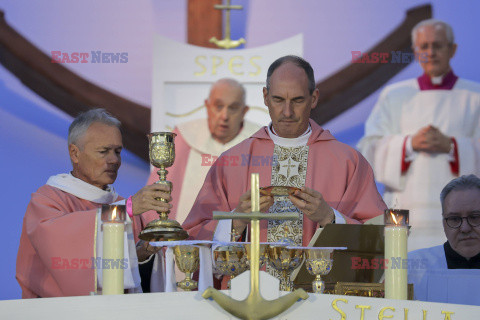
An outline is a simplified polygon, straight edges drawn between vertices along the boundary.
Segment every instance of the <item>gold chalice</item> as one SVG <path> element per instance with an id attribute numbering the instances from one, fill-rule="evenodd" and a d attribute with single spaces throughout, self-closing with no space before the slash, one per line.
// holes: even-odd
<path id="1" fill-rule="evenodd" d="M 157 172 L 160 180 L 155 183 L 169 186 L 170 191 L 172 188 L 172 183 L 166 180 L 166 176 L 169 172 L 165 169 L 173 165 L 175 158 L 175 150 L 174 139 L 177 134 L 170 132 L 155 132 L 147 135 L 149 140 L 149 153 L 150 163 L 159 169 Z M 177 221 L 168 219 L 169 210 L 161 212 L 158 212 L 160 218 L 150 222 L 140 234 L 138 238 L 147 241 L 182 240 L 188 238 L 188 234 L 180 225 Z M 167 203 L 167 200 L 162 198 L 158 198 L 156 199 Z"/>
<path id="2" fill-rule="evenodd" d="M 213 253 L 214 273 L 220 274 L 226 276 L 230 276 L 230 280 L 228 282 L 228 288 L 230 288 L 231 280 L 236 276 L 248 269 L 246 254 L 244 247 L 237 244 L 233 245 L 220 246 L 214 249 Z"/>
<path id="3" fill-rule="evenodd" d="M 192 279 L 193 273 L 197 271 L 199 267 L 199 248 L 195 246 L 189 245 L 178 245 L 173 248 L 175 257 L 176 264 L 181 272 L 185 273 L 185 279 L 179 282 L 177 282 L 177 286 L 185 291 L 191 291 L 197 289 L 198 285 L 198 282 Z"/>
<path id="4" fill-rule="evenodd" d="M 292 271 L 299 267 L 303 260 L 303 249 L 298 248 L 294 248 L 282 246 L 269 246 L 267 250 L 268 254 L 268 261 L 270 266 L 276 270 L 281 273 L 280 284 L 280 290 L 285 291 L 294 291 L 293 283 L 290 279 L 290 275 Z"/>
<path id="5" fill-rule="evenodd" d="M 333 264 L 333 249 L 321 248 L 309 248 L 305 250 L 305 256 L 306 268 L 310 274 L 315 275 L 315 279 L 312 284 L 313 293 L 323 293 L 325 288 L 325 283 L 321 280 L 321 276 L 326 275 L 330 272 Z"/>

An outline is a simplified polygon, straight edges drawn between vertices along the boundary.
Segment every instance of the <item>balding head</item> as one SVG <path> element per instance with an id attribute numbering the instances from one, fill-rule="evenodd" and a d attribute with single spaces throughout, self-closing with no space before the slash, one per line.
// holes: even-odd
<path id="1" fill-rule="evenodd" d="M 246 95 L 244 87 L 236 80 L 228 78 L 222 78 L 212 85 L 209 96 L 205 101 L 205 105 L 207 109 L 209 129 L 213 138 L 220 143 L 225 144 L 229 142 L 235 138 L 241 130 L 244 116 L 249 109 L 245 104 Z"/>

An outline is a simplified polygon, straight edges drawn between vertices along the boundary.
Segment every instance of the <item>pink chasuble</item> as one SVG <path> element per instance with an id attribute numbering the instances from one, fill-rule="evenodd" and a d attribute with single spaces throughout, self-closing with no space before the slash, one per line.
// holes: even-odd
<path id="1" fill-rule="evenodd" d="M 44 185 L 33 194 L 24 217 L 16 268 L 16 277 L 22 289 L 22 298 L 73 296 L 86 295 L 95 291 L 97 280 L 95 270 L 92 264 L 93 259 L 96 255 L 96 216 L 97 208 L 101 205 L 75 196 L 48 185 Z"/>
<path id="2" fill-rule="evenodd" d="M 336 140 L 329 132 L 324 130 L 312 120 L 310 120 L 312 132 L 307 144 L 309 148 L 306 180 L 305 186 L 319 191 L 330 206 L 343 214 L 346 218 L 347 223 L 361 223 L 381 214 L 386 207 L 376 188 L 371 167 L 363 157 L 356 150 Z M 237 207 L 240 196 L 250 189 L 250 174 L 256 172 L 260 173 L 260 187 L 269 186 L 271 182 L 272 160 L 274 145 L 268 134 L 268 127 L 263 127 L 250 138 L 223 153 L 214 166 L 210 169 L 203 186 L 183 226 L 193 238 L 211 240 L 218 222 L 212 219 L 212 211 L 231 211 Z M 304 216 L 303 225 L 303 245 L 307 245 L 318 227 L 317 223 Z M 267 221 L 261 221 L 261 241 L 267 241 Z"/>

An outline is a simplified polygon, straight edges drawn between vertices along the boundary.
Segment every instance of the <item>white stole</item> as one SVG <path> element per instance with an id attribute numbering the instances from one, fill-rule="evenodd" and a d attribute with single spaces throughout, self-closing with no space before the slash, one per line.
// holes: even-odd
<path id="1" fill-rule="evenodd" d="M 111 204 L 119 197 L 112 186 L 108 186 L 105 191 L 69 174 L 58 174 L 49 178 L 46 184 L 73 195 L 81 199 L 100 204 Z M 127 267 L 124 271 L 124 288 L 129 289 L 133 292 L 141 292 L 141 288 L 140 277 L 138 269 L 138 262 L 134 240 L 131 219 L 127 216 L 127 220 L 124 233 L 124 257 L 128 257 L 128 262 Z M 101 207 L 97 212 L 97 229 L 96 254 L 98 258 L 103 257 L 103 234 L 101 228 Z M 98 268 L 97 276 L 98 288 L 102 288 L 102 263 L 95 262 L 94 267 Z M 114 203 L 117 204 L 125 204 L 125 199 Z"/>

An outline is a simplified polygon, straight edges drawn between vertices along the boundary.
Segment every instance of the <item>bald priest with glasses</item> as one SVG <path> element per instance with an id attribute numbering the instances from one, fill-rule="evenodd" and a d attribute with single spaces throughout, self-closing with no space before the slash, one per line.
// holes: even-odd
<path id="1" fill-rule="evenodd" d="M 416 299 L 438 302 L 453 302 L 480 305 L 480 298 L 476 292 L 480 284 L 480 270 L 454 270 L 444 271 L 450 269 L 480 269 L 480 178 L 472 174 L 462 176 L 451 181 L 442 189 L 440 196 L 442 212 L 443 227 L 447 240 L 444 244 L 429 248 L 421 249 L 410 252 L 408 256 L 409 274 L 409 282 L 416 284 L 414 289 Z M 452 298 L 459 301 L 451 301 Z"/>

